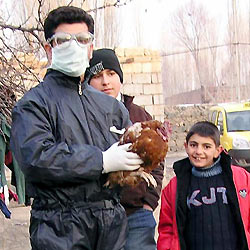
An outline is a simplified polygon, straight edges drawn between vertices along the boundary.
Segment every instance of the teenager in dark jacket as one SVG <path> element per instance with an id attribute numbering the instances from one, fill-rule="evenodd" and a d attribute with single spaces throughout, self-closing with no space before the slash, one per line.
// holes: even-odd
<path id="1" fill-rule="evenodd" d="M 129 234 L 126 243 L 125 250 L 134 250 L 139 249 L 148 250 L 152 250 L 156 249 L 156 243 L 154 239 L 156 223 L 153 214 L 153 210 L 157 207 L 162 185 L 163 173 L 163 163 L 152 173 L 158 184 L 156 188 L 148 187 L 145 181 L 141 182 L 136 188 L 126 187 L 122 188 L 121 203 L 125 208 L 128 218 Z M 123 74 L 117 57 L 114 51 L 110 49 L 100 49 L 94 51 L 92 59 L 90 61 L 90 66 L 85 73 L 85 77 L 89 79 L 90 85 L 99 90 L 121 101 L 129 111 L 130 118 L 133 123 L 143 121 L 152 120 L 151 115 L 146 112 L 143 108 L 133 103 L 133 97 L 120 94 L 121 83 L 123 82 Z"/>
<path id="2" fill-rule="evenodd" d="M 162 193 L 161 200 L 161 209 L 158 229 L 159 235 L 157 245 L 158 250 L 243 250 L 249 249 L 250 243 L 250 174 L 243 168 L 232 166 L 230 156 L 223 151 L 220 142 L 220 134 L 216 126 L 209 122 L 198 122 L 192 126 L 187 135 L 185 146 L 188 157 L 174 163 L 174 169 L 176 176 L 172 178 Z"/>
<path id="3" fill-rule="evenodd" d="M 128 151 L 130 144 L 124 146 L 118 146 L 118 135 L 109 131 L 114 126 L 118 129 L 122 129 L 130 125 L 128 112 L 117 100 L 94 89 L 86 83 L 81 83 L 80 78 L 89 64 L 89 60 L 92 54 L 94 25 L 92 17 L 82 9 L 70 6 L 58 8 L 50 12 L 44 23 L 44 30 L 47 43 L 45 48 L 51 63 L 43 82 L 31 90 L 18 102 L 13 111 L 13 118 L 11 134 L 11 147 L 18 162 L 26 177 L 29 193 L 34 199 L 31 212 L 30 235 L 32 250 L 111 250 L 120 250 L 124 247 L 127 230 L 127 219 L 124 209 L 119 202 L 119 190 L 104 187 L 107 177 L 106 173 L 113 171 L 137 169 L 142 162 L 138 155 Z"/>

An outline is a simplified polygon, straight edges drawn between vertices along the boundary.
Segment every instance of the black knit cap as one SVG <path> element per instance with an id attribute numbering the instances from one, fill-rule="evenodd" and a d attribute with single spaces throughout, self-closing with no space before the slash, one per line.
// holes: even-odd
<path id="1" fill-rule="evenodd" d="M 114 50 L 110 49 L 99 49 L 93 51 L 93 56 L 89 63 L 89 68 L 87 68 L 85 73 L 84 78 L 89 80 L 90 81 L 93 76 L 99 73 L 105 69 L 108 69 L 113 70 L 119 75 L 121 83 L 123 83 L 123 73 L 118 59 L 116 55 Z"/>

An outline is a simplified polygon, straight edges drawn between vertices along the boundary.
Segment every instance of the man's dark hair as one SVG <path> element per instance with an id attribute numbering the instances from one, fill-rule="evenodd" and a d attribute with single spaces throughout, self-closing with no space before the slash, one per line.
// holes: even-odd
<path id="1" fill-rule="evenodd" d="M 92 17 L 82 9 L 77 7 L 71 6 L 63 6 L 56 9 L 55 9 L 50 12 L 45 20 L 44 25 L 44 29 L 45 39 L 51 38 L 54 34 L 55 29 L 61 24 L 65 23 L 67 24 L 80 23 L 85 22 L 88 27 L 88 31 L 93 34 L 94 34 L 94 21 Z"/>
<path id="2" fill-rule="evenodd" d="M 214 142 L 216 146 L 219 146 L 220 144 L 220 133 L 218 129 L 213 123 L 206 121 L 202 121 L 194 124 L 190 129 L 186 137 L 186 142 L 187 144 L 189 140 L 192 135 L 197 134 L 200 136 L 205 137 L 210 137 Z"/>

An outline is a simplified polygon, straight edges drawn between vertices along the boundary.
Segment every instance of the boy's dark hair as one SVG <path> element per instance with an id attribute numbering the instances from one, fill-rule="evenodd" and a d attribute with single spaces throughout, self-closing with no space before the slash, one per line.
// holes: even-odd
<path id="1" fill-rule="evenodd" d="M 206 121 L 202 121 L 194 124 L 190 129 L 186 137 L 186 142 L 187 144 L 189 140 L 192 135 L 197 134 L 200 136 L 205 137 L 210 137 L 214 142 L 216 146 L 219 146 L 220 144 L 220 133 L 218 129 L 213 123 Z"/>
<path id="2" fill-rule="evenodd" d="M 77 7 L 71 6 L 61 6 L 63 7 L 58 7 L 58 8 L 51 11 L 46 18 L 44 24 L 44 29 L 45 39 L 51 38 L 54 34 L 55 29 L 61 24 L 66 23 L 71 24 L 76 23 L 80 23 L 85 22 L 88 27 L 88 31 L 93 34 L 94 34 L 94 21 L 92 17 L 82 9 Z"/>

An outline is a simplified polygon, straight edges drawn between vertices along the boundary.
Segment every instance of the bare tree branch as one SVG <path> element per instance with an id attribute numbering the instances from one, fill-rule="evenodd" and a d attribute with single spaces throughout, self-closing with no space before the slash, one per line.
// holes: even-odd
<path id="1" fill-rule="evenodd" d="M 199 53 L 200 51 L 201 43 L 205 42 L 205 37 L 206 27 L 209 22 L 208 15 L 207 17 L 206 12 L 201 5 L 198 5 L 192 0 L 176 11 L 175 18 L 174 17 L 175 27 L 174 32 L 176 36 L 192 54 L 197 72 L 199 84 L 201 89 L 202 89 L 201 94 L 201 98 L 202 102 L 206 102 L 205 97 L 203 91 L 206 87 L 205 84 L 206 80 L 204 75 L 204 71 L 202 71 L 201 60 Z"/>
<path id="2" fill-rule="evenodd" d="M 27 5 L 21 7 L 23 11 L 18 12 L 16 2 L 13 1 L 11 6 L 11 11 L 0 8 L 0 72 L 0 111 L 6 118 L 9 124 L 11 125 L 11 111 L 16 100 L 21 96 L 34 84 L 38 83 L 40 79 L 36 73 L 39 72 L 38 65 L 32 60 L 36 60 L 36 56 L 40 56 L 44 54 L 43 26 L 44 18 L 52 7 L 50 6 L 56 7 L 55 3 L 48 0 L 37 0 L 28 2 L 23 1 L 22 3 Z M 133 0 L 118 0 L 111 3 L 106 3 L 93 9 L 89 9 L 85 12 L 92 12 L 96 13 L 107 8 L 116 7 L 120 7 L 126 5 Z M 72 0 L 67 2 L 67 6 L 74 5 L 77 1 Z M 78 1 L 82 8 L 86 0 Z M 13 16 L 16 13 L 12 11 L 16 7 L 17 18 Z M 66 1 L 63 0 L 59 3 L 62 5 L 63 1 L 66 3 Z M 1 7 L 2 0 L 0 0 L 0 5 Z"/>
<path id="3" fill-rule="evenodd" d="M 120 7 L 124 6 L 133 1 L 134 0 L 126 0 L 123 2 L 122 2 L 119 0 L 118 0 L 113 3 L 105 3 L 104 5 L 85 11 L 88 12 L 96 12 L 96 11 L 110 7 Z"/>

